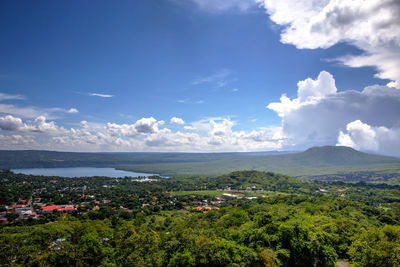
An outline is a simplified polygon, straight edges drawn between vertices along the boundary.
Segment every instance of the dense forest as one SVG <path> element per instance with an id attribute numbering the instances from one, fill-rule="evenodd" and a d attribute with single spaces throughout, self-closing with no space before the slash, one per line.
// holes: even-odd
<path id="1" fill-rule="evenodd" d="M 308 182 L 271 172 L 239 171 L 213 178 L 205 177 L 176 177 L 169 179 L 154 177 L 144 182 L 133 178 L 118 179 L 105 177 L 75 178 L 50 177 L 15 174 L 6 170 L 0 174 L 2 215 L 8 219 L 0 227 L 0 266 L 7 266 L 328 266 L 333 266 L 339 261 L 347 262 L 357 266 L 400 266 L 400 191 L 398 186 L 335 182 Z M 34 218 L 20 215 L 8 207 L 24 203 L 37 214 Z M 75 208 L 70 212 L 55 211 L 50 213 L 42 212 L 47 205 L 69 205 Z"/>

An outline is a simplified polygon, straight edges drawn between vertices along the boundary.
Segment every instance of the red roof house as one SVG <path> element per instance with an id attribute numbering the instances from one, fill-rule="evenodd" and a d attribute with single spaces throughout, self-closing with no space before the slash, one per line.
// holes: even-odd
<path id="1" fill-rule="evenodd" d="M 57 210 L 57 206 L 55 205 L 49 205 L 51 206 L 46 206 L 42 207 L 42 212 L 51 212 L 55 210 Z"/>

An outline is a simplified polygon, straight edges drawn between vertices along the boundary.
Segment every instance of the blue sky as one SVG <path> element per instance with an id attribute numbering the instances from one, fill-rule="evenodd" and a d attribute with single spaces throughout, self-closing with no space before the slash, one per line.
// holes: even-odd
<path id="1" fill-rule="evenodd" d="M 306 19 L 310 14 L 321 14 L 330 8 L 328 2 L 324 10 L 304 3 L 296 8 L 305 12 L 294 19 L 285 18 L 292 10 L 273 1 L 237 0 L 233 1 L 187 0 L 142 0 L 138 1 L 1 1 L 0 6 L 0 105 L 0 149 L 41 149 L 97 151 L 245 151 L 302 149 L 315 145 L 348 145 L 362 150 L 391 154 L 393 144 L 380 144 L 385 137 L 378 137 L 379 127 L 386 127 L 396 138 L 400 124 L 394 117 L 390 122 L 381 118 L 389 116 L 382 112 L 377 99 L 363 91 L 367 86 L 380 85 L 379 89 L 393 101 L 393 93 L 397 98 L 398 73 L 391 71 L 392 62 L 370 63 L 366 55 L 376 55 L 376 59 L 399 55 L 397 32 L 396 14 L 386 15 L 392 35 L 385 30 L 374 32 L 382 43 L 365 43 L 368 32 L 359 35 L 353 23 L 321 30 L 316 43 L 313 31 L 307 31 L 308 24 L 316 25 L 322 21 L 311 22 Z M 370 115 L 359 109 L 341 115 L 341 108 L 334 103 L 325 119 L 345 117 L 326 133 L 322 122 L 306 133 L 297 133 L 296 127 L 307 127 L 309 115 L 292 123 L 295 116 L 303 116 L 303 109 L 324 104 L 331 95 L 339 95 L 354 104 L 354 99 L 346 97 L 353 89 L 361 95 L 360 105 L 376 101 L 376 112 Z M 291 104 L 290 112 L 283 113 L 271 107 L 270 103 L 278 103 L 283 94 L 294 101 L 300 98 L 298 82 L 313 79 L 305 90 L 312 91 L 312 98 L 303 99 L 299 105 Z M 321 70 L 331 75 L 322 75 L 320 79 L 333 79 L 335 89 L 327 90 L 330 94 L 319 93 L 323 88 L 317 84 Z M 390 103 L 388 113 L 396 113 L 399 102 L 395 97 L 396 102 Z M 370 11 L 362 9 L 376 22 L 371 10 L 381 8 L 377 1 Z M 352 10 L 356 8 L 365 9 L 362 5 L 350 7 L 342 3 L 339 8 Z M 355 125 L 358 120 L 361 124 L 354 130 L 347 125 Z M 349 29 L 338 33 L 336 29 L 344 27 Z M 371 20 L 356 22 L 361 25 Z M 386 43 L 394 46 L 386 49 Z M 299 121 L 307 125 L 298 126 Z M 289 28 L 297 30 L 288 33 Z"/>

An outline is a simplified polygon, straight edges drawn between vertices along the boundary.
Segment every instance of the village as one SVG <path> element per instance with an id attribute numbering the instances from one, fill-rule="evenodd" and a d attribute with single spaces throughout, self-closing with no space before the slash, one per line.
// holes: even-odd
<path id="1" fill-rule="evenodd" d="M 3 185 L 3 193 L 0 202 L 0 223 L 27 224 L 45 223 L 53 221 L 62 216 L 72 215 L 80 218 L 103 219 L 115 214 L 129 217 L 138 212 L 149 214 L 160 211 L 179 210 L 187 212 L 207 212 L 219 209 L 227 205 L 234 206 L 240 201 L 255 201 L 261 203 L 268 197 L 285 196 L 292 194 L 304 194 L 331 195 L 341 197 L 346 197 L 348 188 L 339 187 L 326 184 L 324 187 L 304 182 L 300 188 L 297 181 L 287 183 L 284 177 L 281 183 L 274 184 L 267 180 L 239 181 L 238 177 L 232 176 L 226 181 L 211 178 L 191 179 L 170 179 L 153 177 L 152 179 L 118 178 L 103 177 L 77 178 L 52 177 L 15 174 L 11 172 L 3 172 L 0 178 Z"/>
<path id="2" fill-rule="evenodd" d="M 129 208 L 124 206 L 124 203 L 115 199 L 112 200 L 93 189 L 89 189 L 87 185 L 79 187 L 75 187 L 65 186 L 57 189 L 51 186 L 49 188 L 43 187 L 34 189 L 28 200 L 19 197 L 16 202 L 4 203 L 0 203 L 0 223 L 25 220 L 31 221 L 41 219 L 49 215 L 65 216 L 66 214 L 85 215 L 92 211 L 96 212 L 104 209 L 108 209 L 114 212 L 123 211 L 128 213 L 138 209 L 141 210 L 145 209 L 160 210 L 180 209 L 195 212 L 207 212 L 211 210 L 218 210 L 226 203 L 236 199 L 242 199 L 253 200 L 259 198 L 256 196 L 247 196 L 252 192 L 257 192 L 257 186 L 248 187 L 241 190 L 234 190 L 227 186 L 213 191 L 220 193 L 213 196 L 197 194 L 191 191 L 186 194 L 178 195 L 167 191 L 153 193 L 147 189 L 141 196 L 135 195 L 137 201 L 135 206 L 127 205 Z M 106 189 L 110 190 L 117 185 L 101 185 L 102 190 Z M 63 204 L 56 204 L 57 200 L 54 194 L 58 194 L 58 198 L 63 198 Z M 258 190 L 259 197 L 266 197 L 260 193 L 268 191 Z M 49 180 L 50 184 L 57 184 L 58 180 Z M 22 180 L 21 184 L 25 185 L 30 182 Z M 66 199 L 65 196 L 70 196 L 70 199 Z M 54 197 L 45 197 L 50 195 Z"/>

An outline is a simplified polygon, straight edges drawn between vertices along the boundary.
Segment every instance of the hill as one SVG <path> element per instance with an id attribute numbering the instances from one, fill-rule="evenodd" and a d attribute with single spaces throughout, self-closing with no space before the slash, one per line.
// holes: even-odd
<path id="1" fill-rule="evenodd" d="M 400 159 L 396 158 L 371 154 L 360 152 L 348 147 L 338 147 L 327 146 L 323 147 L 313 147 L 303 152 L 286 154 L 238 157 L 234 157 L 217 160 L 212 160 L 205 162 L 198 162 L 166 164 L 154 164 L 150 165 L 146 164 L 122 165 L 118 167 L 129 170 L 136 170 L 144 172 L 149 172 L 151 171 L 171 176 L 176 175 L 202 175 L 217 176 L 232 171 L 245 169 L 250 170 L 270 171 L 295 176 L 333 174 L 343 172 L 366 171 L 400 171 Z"/>
<path id="2" fill-rule="evenodd" d="M 363 153 L 348 147 L 332 146 L 313 147 L 303 152 L 283 154 L 277 153 L 209 153 L 85 153 L 42 151 L 0 151 L 0 168 L 15 168 L 88 166 L 93 167 L 114 167 L 120 169 L 151 173 L 157 173 L 168 176 L 186 175 L 193 176 L 197 175 L 218 176 L 228 172 L 246 169 L 251 170 L 270 171 L 295 176 L 309 176 L 366 171 L 383 171 L 393 173 L 400 173 L 400 162 L 399 158 Z M 400 182 L 400 174 L 398 176 Z"/>
<path id="3" fill-rule="evenodd" d="M 45 167 L 78 167 L 85 166 L 98 167 L 111 166 L 123 164 L 152 164 L 175 163 L 198 162 L 207 162 L 228 159 L 254 156 L 277 155 L 294 152 L 280 152 L 276 151 L 262 152 L 234 153 L 236 152 L 226 153 L 180 153 L 146 152 L 117 152 L 113 153 L 101 152 L 90 153 L 84 152 L 65 152 L 38 150 L 0 150 L 0 168 L 26 168 Z"/>
<path id="4" fill-rule="evenodd" d="M 372 154 L 365 153 L 361 152 L 349 147 L 339 146 L 325 146 L 323 147 L 314 147 L 310 148 L 304 152 L 293 155 L 293 159 L 307 163 L 311 164 L 317 162 L 320 164 L 335 165 L 365 165 L 369 164 L 392 163 L 399 163 L 400 159 L 395 158 L 391 157 Z"/>

